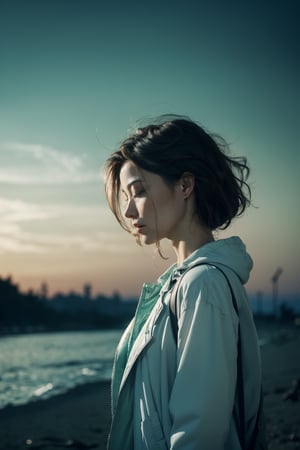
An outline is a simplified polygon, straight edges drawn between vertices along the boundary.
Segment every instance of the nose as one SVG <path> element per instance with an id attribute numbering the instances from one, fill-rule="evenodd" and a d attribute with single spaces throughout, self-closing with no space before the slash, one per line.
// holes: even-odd
<path id="1" fill-rule="evenodd" d="M 126 218 L 137 218 L 138 214 L 136 206 L 133 198 L 131 199 L 130 199 L 127 205 L 127 207 L 124 214 Z"/>

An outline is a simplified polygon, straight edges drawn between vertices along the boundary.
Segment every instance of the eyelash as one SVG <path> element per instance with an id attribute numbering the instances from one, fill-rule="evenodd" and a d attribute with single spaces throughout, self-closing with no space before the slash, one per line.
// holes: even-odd
<path id="1" fill-rule="evenodd" d="M 136 193 L 132 193 L 132 198 L 137 198 L 143 195 L 146 191 L 144 188 L 139 189 Z M 130 201 L 129 200 L 129 198 L 127 194 L 123 191 L 123 200 L 126 202 Z"/>
<path id="2" fill-rule="evenodd" d="M 145 193 L 145 191 L 146 190 L 142 189 L 140 190 L 136 193 L 133 195 L 133 199 L 134 198 L 138 197 Z"/>

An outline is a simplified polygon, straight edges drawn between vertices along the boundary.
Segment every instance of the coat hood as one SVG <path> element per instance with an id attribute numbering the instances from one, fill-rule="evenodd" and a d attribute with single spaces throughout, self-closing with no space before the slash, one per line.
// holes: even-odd
<path id="1" fill-rule="evenodd" d="M 253 266 L 253 262 L 251 256 L 246 252 L 246 247 L 240 238 L 236 236 L 209 242 L 193 252 L 189 257 L 185 259 L 181 265 L 176 268 L 175 272 L 184 270 L 188 267 L 201 263 L 203 264 L 208 263 L 229 268 L 236 273 L 243 285 L 248 281 L 251 270 Z"/>

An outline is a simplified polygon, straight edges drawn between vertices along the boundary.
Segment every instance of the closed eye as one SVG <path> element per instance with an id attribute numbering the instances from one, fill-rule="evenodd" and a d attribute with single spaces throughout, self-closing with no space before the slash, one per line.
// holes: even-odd
<path id="1" fill-rule="evenodd" d="M 143 183 L 139 180 L 138 180 L 132 184 L 131 189 L 132 194 L 133 198 L 135 198 L 143 196 L 145 193 L 146 192 Z"/>
<path id="2" fill-rule="evenodd" d="M 134 198 L 143 196 L 144 195 L 146 191 L 144 189 L 140 189 L 139 191 L 133 194 L 133 196 Z"/>

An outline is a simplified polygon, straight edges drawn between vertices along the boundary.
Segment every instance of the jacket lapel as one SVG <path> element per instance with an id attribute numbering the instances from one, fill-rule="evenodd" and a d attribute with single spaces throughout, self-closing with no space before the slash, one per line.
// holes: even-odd
<path id="1" fill-rule="evenodd" d="M 127 379 L 137 360 L 139 356 L 145 348 L 152 340 L 154 327 L 161 313 L 166 306 L 163 304 L 161 295 L 158 300 L 141 330 L 138 339 L 136 339 L 131 350 L 125 369 L 123 375 L 121 383 L 119 392 L 121 391 Z"/>

